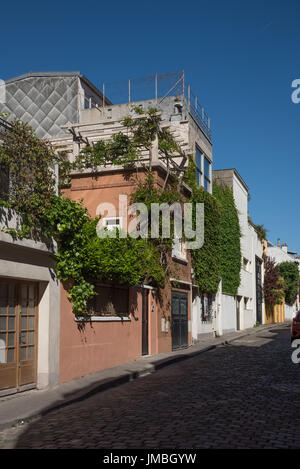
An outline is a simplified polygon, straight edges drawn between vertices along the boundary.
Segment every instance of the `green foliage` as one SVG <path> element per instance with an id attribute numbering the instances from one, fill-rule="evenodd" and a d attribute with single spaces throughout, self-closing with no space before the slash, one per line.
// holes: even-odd
<path id="1" fill-rule="evenodd" d="M 162 120 L 157 109 L 153 108 L 144 111 L 141 107 L 137 106 L 132 109 L 136 115 L 135 117 L 126 117 L 121 124 L 127 129 L 127 133 L 121 132 L 114 134 L 110 139 L 98 141 L 91 146 L 87 145 L 76 157 L 72 167 L 77 169 L 92 168 L 96 174 L 98 166 L 115 165 L 120 165 L 126 168 L 133 168 L 138 161 L 146 171 L 151 171 L 151 158 L 148 166 L 143 163 L 142 150 L 146 149 L 150 150 L 155 139 L 157 138 L 159 150 L 167 156 L 174 152 L 180 152 L 180 149 L 171 133 L 166 127 L 161 128 L 161 124 Z"/>
<path id="2" fill-rule="evenodd" d="M 12 209 L 22 215 L 22 221 L 20 229 L 20 234 L 25 237 L 38 235 L 39 230 L 38 225 L 38 221 L 43 214 L 49 207 L 51 203 L 51 198 L 55 188 L 54 165 L 59 162 L 60 155 L 56 155 L 48 143 L 38 139 L 31 128 L 25 124 L 19 121 L 13 121 L 11 124 L 13 130 L 9 131 L 4 130 L 0 132 L 0 170 L 9 177 L 9 191 L 0 193 L 0 197 L 7 207 Z"/>
<path id="3" fill-rule="evenodd" d="M 143 203 L 147 207 L 148 213 L 148 227 L 149 239 L 151 235 L 151 204 L 161 204 L 166 203 L 171 205 L 175 202 L 182 203 L 184 200 L 182 196 L 172 184 L 169 184 L 168 188 L 164 189 L 160 187 L 155 186 L 153 174 L 152 173 L 148 173 L 144 181 L 139 181 L 137 185 L 137 189 L 131 194 L 131 203 Z M 171 212 L 170 229 L 170 237 L 166 238 L 162 238 L 162 215 L 160 212 L 159 221 L 159 238 L 153 238 L 149 241 L 160 251 L 162 264 L 166 272 L 168 265 L 167 267 L 168 260 L 167 253 L 173 248 L 174 230 L 174 219 Z"/>
<path id="4" fill-rule="evenodd" d="M 106 166 L 107 164 L 122 165 L 125 167 L 133 167 L 134 162 L 138 157 L 138 148 L 133 143 L 131 139 L 128 135 L 121 133 L 117 133 L 112 136 L 111 139 L 105 140 L 100 140 L 92 146 L 86 146 L 76 157 L 73 167 L 79 169 L 87 168 L 96 171 L 98 166 Z"/>
<path id="5" fill-rule="evenodd" d="M 146 281 L 155 285 L 162 284 L 164 280 L 164 274 L 159 262 L 159 254 L 147 240 L 143 239 L 137 240 L 130 237 L 120 238 L 117 233 L 117 238 L 103 237 L 98 237 L 96 228 L 99 218 L 94 219 L 89 216 L 87 210 L 80 204 L 62 197 L 54 197 L 52 210 L 47 212 L 47 219 L 43 224 L 44 228 L 49 221 L 48 234 L 52 231 L 52 235 L 58 244 L 58 253 L 56 257 L 56 271 L 59 278 L 64 281 L 72 281 L 73 285 L 70 291 L 70 298 L 73 304 L 73 308 L 76 314 L 84 314 L 87 301 L 94 293 L 92 280 L 110 280 L 117 284 L 132 286 Z"/>
<path id="6" fill-rule="evenodd" d="M 209 293 L 215 293 L 218 289 L 219 282 L 221 273 L 220 268 L 220 232 L 221 206 L 219 202 L 210 194 L 197 184 L 196 177 L 196 167 L 192 158 L 190 158 L 188 170 L 185 175 L 184 180 L 188 186 L 192 189 L 192 196 L 190 202 L 194 204 L 193 213 L 193 228 L 195 228 L 195 203 L 204 203 L 204 245 L 199 249 L 191 250 L 192 260 L 195 282 L 199 287 L 201 291 Z"/>
<path id="7" fill-rule="evenodd" d="M 269 231 L 263 226 L 265 225 L 254 225 L 254 227 L 257 233 L 258 237 L 260 241 L 266 240 L 267 235 L 267 231 Z"/>
<path id="8" fill-rule="evenodd" d="M 290 305 L 293 305 L 296 299 L 297 294 L 299 287 L 299 272 L 297 264 L 293 262 L 281 262 L 278 266 L 279 271 L 284 280 L 284 284 L 285 302 Z"/>
<path id="9" fill-rule="evenodd" d="M 222 288 L 224 293 L 236 295 L 240 284 L 241 256 L 241 248 L 240 244 L 241 232 L 239 222 L 238 213 L 235 204 L 232 190 L 227 186 L 214 184 L 213 189 L 213 194 L 221 205 L 222 209 L 220 224 L 220 269 L 222 280 Z"/>
<path id="10" fill-rule="evenodd" d="M 138 165 L 144 169 L 147 178 L 137 179 L 137 189 L 132 195 L 132 201 L 144 203 L 149 208 L 152 203 L 164 203 L 183 202 L 179 184 L 172 175 L 163 189 L 154 184 L 151 165 L 151 149 L 156 138 L 159 150 L 167 160 L 173 153 L 180 153 L 180 149 L 167 127 L 161 125 L 161 118 L 157 109 L 142 110 L 138 106 L 135 110 L 137 117 L 127 117 L 123 122 L 127 132 L 115 134 L 109 139 L 84 148 L 71 165 L 63 152 L 54 152 L 50 145 L 38 139 L 30 128 L 24 124 L 15 121 L 12 132 L 2 132 L 0 148 L 0 168 L 9 172 L 11 185 L 9 194 L 2 194 L 2 204 L 21 214 L 22 220 L 20 230 L 9 230 L 12 235 L 20 237 L 37 237 L 56 241 L 58 250 L 55 256 L 57 276 L 67 285 L 74 312 L 79 315 L 85 313 L 87 302 L 94 294 L 93 280 L 106 280 L 129 286 L 144 282 L 157 286 L 163 286 L 168 275 L 168 258 L 172 248 L 173 220 L 171 224 L 171 237 L 167 239 L 136 239 L 118 234 L 115 238 L 97 236 L 98 218 L 92 219 L 83 205 L 55 194 L 54 165 L 58 164 L 63 184 L 70 176 L 70 170 L 89 168 L 96 173 L 100 166 L 111 164 L 138 170 Z M 192 190 L 190 201 L 193 205 L 193 226 L 195 230 L 196 203 L 204 203 L 204 245 L 199 249 L 191 250 L 195 281 L 202 292 L 216 293 L 221 274 L 225 291 L 234 294 L 238 286 L 237 257 L 239 250 L 239 231 L 232 194 L 226 190 L 216 189 L 216 198 L 197 185 L 194 162 L 191 158 L 184 180 Z M 149 149 L 150 161 L 147 167 L 143 161 L 143 149 Z"/>
<path id="11" fill-rule="evenodd" d="M 284 297 L 284 279 L 280 276 L 280 272 L 278 267 L 275 263 L 270 257 L 264 256 L 264 265 L 265 269 L 264 278 L 264 284 L 263 289 L 265 302 L 267 307 L 271 307 L 277 304 L 281 304 Z"/>
<path id="12" fill-rule="evenodd" d="M 144 239 L 134 239 L 130 237 L 98 238 L 96 229 L 99 218 L 92 219 L 83 205 L 55 194 L 54 164 L 58 164 L 67 176 L 68 166 L 63 156 L 55 154 L 52 148 L 45 142 L 39 140 L 28 126 L 19 122 L 13 122 L 13 131 L 1 133 L 2 141 L 0 145 L 0 164 L 2 168 L 9 171 L 10 183 L 10 190 L 0 197 L 1 205 L 13 210 L 22 216 L 21 226 L 17 229 L 7 228 L 8 232 L 16 238 L 33 237 L 50 242 L 54 239 L 57 243 L 56 272 L 59 279 L 68 285 L 69 297 L 72 302 L 74 313 L 81 315 L 85 313 L 87 302 L 94 294 L 93 279 L 110 280 L 116 283 L 131 286 L 145 281 L 156 286 L 164 283 L 165 275 L 160 263 L 160 252 L 153 244 Z"/>
<path id="13" fill-rule="evenodd" d="M 257 234 L 260 241 L 266 240 L 267 236 L 267 234 L 268 230 L 263 226 L 265 225 L 258 225 L 254 224 L 249 215 L 248 216 L 248 222 L 253 226 L 256 231 Z"/>

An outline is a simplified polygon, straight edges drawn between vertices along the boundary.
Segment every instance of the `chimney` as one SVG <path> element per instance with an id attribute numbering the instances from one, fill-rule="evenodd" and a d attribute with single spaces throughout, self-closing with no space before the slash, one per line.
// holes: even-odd
<path id="1" fill-rule="evenodd" d="M 280 240 L 278 237 L 277 242 L 277 247 L 280 247 Z"/>
<path id="2" fill-rule="evenodd" d="M 284 252 L 287 253 L 288 247 L 289 246 L 285 243 L 283 243 L 281 247 Z"/>

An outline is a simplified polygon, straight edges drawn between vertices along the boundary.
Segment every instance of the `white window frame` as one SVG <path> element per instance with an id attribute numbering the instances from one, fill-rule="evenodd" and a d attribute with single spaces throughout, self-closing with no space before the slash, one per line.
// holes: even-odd
<path id="1" fill-rule="evenodd" d="M 208 193 L 212 193 L 212 162 L 210 159 L 197 143 L 196 141 L 195 143 L 195 159 L 196 171 L 197 175 L 199 175 L 200 182 L 199 186 L 205 189 Z M 207 177 L 205 174 L 205 159 L 206 159 L 209 165 L 209 173 Z M 198 167 L 196 155 L 197 157 L 197 149 L 200 155 L 200 168 L 199 165 Z M 205 180 L 207 183 L 207 190 L 205 187 Z"/>

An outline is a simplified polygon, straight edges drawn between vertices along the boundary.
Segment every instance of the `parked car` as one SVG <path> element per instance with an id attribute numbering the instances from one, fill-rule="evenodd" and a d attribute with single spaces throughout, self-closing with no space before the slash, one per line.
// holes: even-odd
<path id="1" fill-rule="evenodd" d="M 291 334 L 291 338 L 292 342 L 294 339 L 300 339 L 300 309 L 296 314 L 295 319 L 294 317 L 292 321 Z"/>

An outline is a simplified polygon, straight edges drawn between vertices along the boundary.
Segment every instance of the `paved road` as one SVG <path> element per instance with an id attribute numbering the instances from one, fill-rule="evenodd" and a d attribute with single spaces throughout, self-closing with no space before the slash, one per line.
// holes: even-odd
<path id="1" fill-rule="evenodd" d="M 37 420 L 18 428 L 7 430 L 0 435 L 0 447 L 35 448 L 166 448 L 174 449 L 197 448 L 300 448 L 300 366 L 292 363 L 289 330 L 283 326 L 268 332 L 262 331 L 256 336 L 251 336 L 166 368 L 153 374 L 96 395 L 85 400 L 55 411 Z"/>

